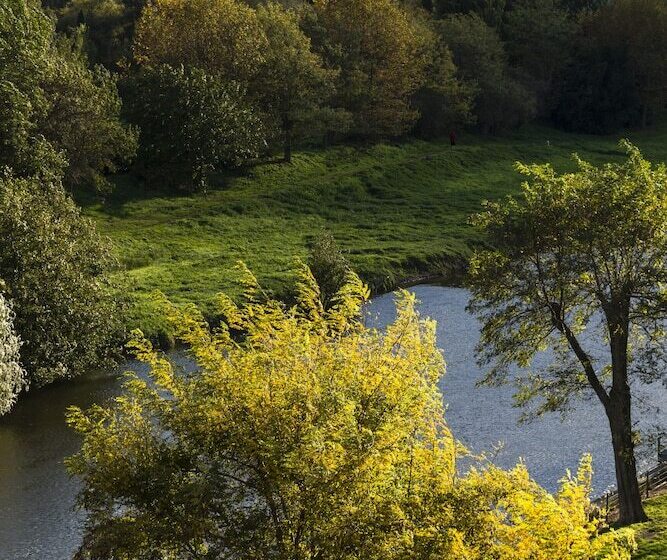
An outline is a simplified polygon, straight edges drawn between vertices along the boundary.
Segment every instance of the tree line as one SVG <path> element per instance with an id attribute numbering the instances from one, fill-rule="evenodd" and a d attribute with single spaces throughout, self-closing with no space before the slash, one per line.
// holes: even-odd
<path id="1" fill-rule="evenodd" d="M 124 119 L 140 129 L 136 171 L 150 182 L 188 189 L 202 188 L 215 168 L 241 165 L 280 146 L 289 161 L 294 142 L 324 144 L 340 140 L 397 138 L 411 133 L 432 138 L 465 127 L 496 134 L 536 119 L 573 131 L 608 133 L 657 121 L 664 109 L 667 86 L 667 9 L 661 0 L 527 0 L 482 2 L 475 0 L 316 0 L 312 2 L 248 3 L 238 0 L 44 0 L 48 11 L 55 16 L 60 33 L 77 38 L 87 58 L 119 76 Z"/>

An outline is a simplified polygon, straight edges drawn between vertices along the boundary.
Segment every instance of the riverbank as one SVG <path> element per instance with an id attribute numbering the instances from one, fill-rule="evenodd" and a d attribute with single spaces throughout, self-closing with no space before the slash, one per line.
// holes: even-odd
<path id="1" fill-rule="evenodd" d="M 571 152 L 596 162 L 608 161 L 621 155 L 617 148 L 618 136 L 602 137 L 569 134 L 543 127 L 529 127 L 504 138 L 461 135 L 457 146 L 452 148 L 447 140 L 417 141 L 369 146 L 344 146 L 295 153 L 292 164 L 265 164 L 240 173 L 220 176 L 209 193 L 182 195 L 147 190 L 131 176 L 116 176 L 116 192 L 105 201 L 84 203 L 84 212 L 96 221 L 101 231 L 112 239 L 124 269 L 120 274 L 127 282 L 132 303 L 127 327 L 138 327 L 154 339 L 166 339 L 165 328 L 151 302 L 150 293 L 159 289 L 177 303 L 194 302 L 210 317 L 215 317 L 215 293 L 235 290 L 233 265 L 243 259 L 266 287 L 284 295 L 291 284 L 293 257 L 305 258 L 315 235 L 324 228 L 331 231 L 355 268 L 377 294 L 406 283 L 443 276 L 450 284 L 459 281 L 470 253 L 484 241 L 468 223 L 468 216 L 480 210 L 482 200 L 499 198 L 517 191 L 522 178 L 513 168 L 514 161 L 551 162 L 560 170 L 572 168 Z M 628 135 L 652 160 L 665 160 L 667 124 L 657 128 Z"/>

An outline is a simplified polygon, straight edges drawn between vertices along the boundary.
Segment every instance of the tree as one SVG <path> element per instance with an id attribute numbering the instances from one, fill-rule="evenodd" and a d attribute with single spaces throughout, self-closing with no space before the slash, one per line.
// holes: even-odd
<path id="1" fill-rule="evenodd" d="M 57 38 L 52 21 L 30 0 L 9 0 L 0 7 L 0 88 L 4 100 L 0 108 L 0 139 L 3 144 L 0 163 L 13 169 L 16 174 L 30 175 L 49 167 L 66 167 L 67 186 L 82 185 L 108 189 L 109 185 L 102 175 L 129 161 L 137 144 L 135 132 L 119 122 L 120 104 L 114 78 L 100 67 L 90 71 L 77 42 Z"/>
<path id="2" fill-rule="evenodd" d="M 107 242 L 96 232 L 92 222 L 82 217 L 78 208 L 66 193 L 58 180 L 53 178 L 19 178 L 5 174 L 0 180 L 0 269 L 6 296 L 11 299 L 15 316 L 14 326 L 23 343 L 21 347 L 21 364 L 26 369 L 30 385 L 42 386 L 58 379 L 73 377 L 108 363 L 114 354 L 113 341 L 120 337 L 120 309 L 112 294 L 109 274 L 115 264 Z"/>
<path id="3" fill-rule="evenodd" d="M 458 70 L 457 76 L 468 89 L 474 92 L 472 111 L 478 126 L 484 132 L 496 132 L 519 126 L 531 118 L 535 112 L 535 100 L 533 95 L 515 79 L 510 70 L 503 44 L 497 32 L 475 14 L 449 16 L 437 22 L 437 29 L 443 41 L 451 50 L 454 62 Z"/>
<path id="4" fill-rule="evenodd" d="M 433 0 L 434 9 L 434 13 L 437 18 L 446 18 L 452 15 L 468 15 L 473 14 L 479 16 L 485 23 L 494 28 L 500 27 L 507 5 L 506 0 Z"/>
<path id="5" fill-rule="evenodd" d="M 628 62 L 626 69 L 630 71 L 641 101 L 641 119 L 638 124 L 645 126 L 663 111 L 667 97 L 667 5 L 662 0 L 619 0 L 604 7 L 592 17 L 590 22 L 584 25 L 584 32 L 599 45 L 616 46 L 625 50 Z"/>
<path id="6" fill-rule="evenodd" d="M 201 68 L 211 75 L 216 75 L 226 80 L 238 82 L 246 87 L 256 78 L 264 61 L 268 43 L 255 10 L 244 3 L 236 0 L 156 0 L 146 6 L 137 25 L 134 47 L 135 60 L 142 65 L 166 64 L 176 67 L 180 66 Z"/>
<path id="7" fill-rule="evenodd" d="M 85 39 L 84 46 L 89 59 L 96 63 L 102 64 L 110 70 L 117 70 L 124 65 L 125 61 L 130 60 L 132 56 L 132 45 L 135 24 L 139 17 L 141 10 L 147 2 L 143 0 L 66 0 L 62 6 L 54 6 L 57 17 L 57 29 L 67 33 L 75 32 L 79 27 L 84 26 Z"/>
<path id="8" fill-rule="evenodd" d="M 588 517 L 589 464 L 583 463 L 579 480 L 568 479 L 555 497 L 536 486 L 522 465 L 507 473 L 490 467 L 456 482 L 455 460 L 460 448 L 446 427 L 437 381 L 443 369 L 442 356 L 436 347 L 434 323 L 418 318 L 413 296 L 403 291 L 398 298 L 396 321 L 383 333 L 365 326 L 360 313 L 369 290 L 351 274 L 328 312 L 323 309 L 317 285 L 309 271 L 302 268 L 294 307 L 267 299 L 251 273 L 244 273 L 245 302 L 239 307 L 223 295 L 219 303 L 227 322 L 213 332 L 194 308 L 178 309 L 165 302 L 167 312 L 198 364 L 197 374 L 182 375 L 138 334 L 132 347 L 150 367 L 151 382 L 131 378 L 124 394 L 112 406 L 70 410 L 68 421 L 84 438 L 81 452 L 68 460 L 68 468 L 85 482 L 81 500 L 89 515 L 81 558 L 264 559 L 337 559 L 343 557 L 379 560 L 450 558 L 532 560 L 543 557 L 552 560 L 603 558 L 629 559 L 629 548 L 613 530 L 598 537 L 599 521 Z"/>
<path id="9" fill-rule="evenodd" d="M 11 306 L 1 293 L 0 295 L 0 416 L 9 412 L 16 401 L 18 395 L 27 385 L 25 377 L 25 372 L 19 363 L 20 359 L 19 353 L 22 342 L 14 330 L 14 316 Z"/>
<path id="10" fill-rule="evenodd" d="M 90 185 L 100 192 L 112 188 L 104 174 L 113 173 L 121 166 L 129 163 L 137 150 L 137 132 L 120 121 L 121 103 L 117 88 L 117 76 L 100 65 L 90 69 L 79 45 L 70 41 L 61 41 L 59 48 L 60 55 L 51 62 L 49 76 L 41 83 L 44 94 L 50 101 L 48 112 L 39 130 L 55 147 L 63 149 L 67 159 L 64 181 L 68 185 Z"/>
<path id="11" fill-rule="evenodd" d="M 516 404 L 525 405 L 538 401 L 534 414 L 566 409 L 574 397 L 581 394 L 596 397 L 605 409 L 613 443 L 621 523 L 630 523 L 645 520 L 637 479 L 630 382 L 637 377 L 647 380 L 664 375 L 665 345 L 664 321 L 667 316 L 667 172 L 664 165 L 652 167 L 630 143 L 622 142 L 629 156 L 625 162 L 596 167 L 579 160 L 577 172 L 558 175 L 550 165 L 517 166 L 530 180 L 523 185 L 521 200 L 490 204 L 487 211 L 476 218 L 498 249 L 478 253 L 471 262 L 470 282 L 473 293 L 471 308 L 484 321 L 479 347 L 481 363 L 491 365 L 485 381 L 498 384 L 510 378 L 510 364 L 531 368 L 527 373 L 514 376 L 519 386 Z M 556 360 L 546 368 L 530 367 L 534 354 L 548 347 L 554 348 Z M 595 360 L 590 340 L 598 340 L 609 349 L 606 358 Z"/>
<path id="12" fill-rule="evenodd" d="M 552 121 L 558 126 L 566 130 L 597 134 L 610 134 L 616 131 L 634 126 L 641 122 L 642 105 L 627 55 L 622 48 L 600 48 L 588 43 L 587 39 L 576 43 L 573 59 L 564 67 L 555 81 L 554 102 Z"/>
<path id="13" fill-rule="evenodd" d="M 295 131 L 317 120 L 323 106 L 332 95 L 336 72 L 325 68 L 319 55 L 312 52 L 310 40 L 299 27 L 300 19 L 298 11 L 286 9 L 274 1 L 257 7 L 257 16 L 268 41 L 268 46 L 262 68 L 253 89 L 262 101 L 262 106 L 276 116 L 283 134 L 284 161 L 291 161 L 292 142 Z"/>
<path id="14" fill-rule="evenodd" d="M 352 132 L 359 135 L 371 137 L 398 136 L 411 129 L 420 114 L 411 104 L 411 97 L 425 81 L 425 73 L 429 60 L 429 53 L 425 50 L 419 27 L 409 13 L 393 0 L 316 0 L 313 5 L 317 18 L 316 25 L 321 27 L 320 40 L 314 41 L 315 47 L 331 67 L 340 69 L 334 105 L 352 112 L 354 122 Z"/>
<path id="15" fill-rule="evenodd" d="M 236 83 L 223 83 L 216 75 L 209 75 L 200 69 L 162 65 L 154 68 L 146 67 L 131 79 L 127 100 L 129 120 L 140 127 L 140 163 L 150 181 L 189 190 L 205 189 L 210 174 L 221 167 L 234 167 L 256 157 L 263 143 L 263 127 L 253 108 L 246 99 L 244 89 Z"/>
<path id="16" fill-rule="evenodd" d="M 315 239 L 308 256 L 308 266 L 318 283 L 322 304 L 327 310 L 334 301 L 335 296 L 345 283 L 349 273 L 352 269 L 350 264 L 338 245 L 334 237 L 329 231 L 323 230 Z"/>

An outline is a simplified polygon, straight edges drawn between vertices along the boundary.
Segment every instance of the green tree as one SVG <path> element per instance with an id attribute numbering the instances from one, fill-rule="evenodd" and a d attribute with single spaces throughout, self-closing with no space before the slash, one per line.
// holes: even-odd
<path id="1" fill-rule="evenodd" d="M 662 0 L 618 0 L 601 9 L 584 28 L 584 32 L 598 44 L 612 47 L 617 46 L 624 49 L 628 60 L 627 70 L 631 72 L 641 103 L 641 119 L 638 124 L 645 126 L 663 111 L 667 94 L 667 5 Z"/>
<path id="2" fill-rule="evenodd" d="M 351 274 L 328 312 L 322 308 L 318 286 L 305 268 L 298 285 L 299 300 L 293 307 L 267 299 L 250 273 L 244 275 L 245 302 L 239 307 L 223 296 L 219 304 L 227 323 L 212 332 L 196 310 L 167 306 L 169 317 L 197 361 L 198 373 L 184 376 L 139 336 L 132 346 L 150 367 L 151 382 L 134 377 L 126 385 L 127 392 L 108 407 L 97 406 L 86 412 L 71 408 L 68 421 L 84 438 L 81 452 L 68 460 L 69 471 L 83 478 L 82 505 L 90 512 L 80 558 L 151 559 L 307 559 L 334 560 L 342 557 L 381 560 L 451 558 L 520 560 L 629 559 L 629 548 L 613 530 L 599 537 L 600 521 L 589 518 L 590 462 L 583 462 L 578 479 L 566 479 L 559 493 L 552 497 L 531 480 L 523 465 L 508 472 L 489 467 L 457 480 L 455 461 L 460 449 L 444 423 L 442 397 L 436 386 L 444 364 L 435 342 L 435 325 L 418 317 L 413 296 L 404 291 L 398 296 L 396 321 L 382 333 L 365 326 L 360 312 L 369 290 Z"/>
<path id="3" fill-rule="evenodd" d="M 0 416 L 9 412 L 16 401 L 18 394 L 27 386 L 25 372 L 20 363 L 20 353 L 21 341 L 14 329 L 14 314 L 12 308 L 2 294 L 0 294 Z"/>
<path id="4" fill-rule="evenodd" d="M 57 19 L 57 29 L 67 33 L 71 33 L 83 25 L 85 37 L 84 48 L 90 60 L 103 65 L 110 70 L 117 70 L 132 58 L 132 45 L 135 24 L 139 17 L 142 8 L 147 2 L 143 0 L 67 0 L 63 6 L 53 6 Z"/>
<path id="5" fill-rule="evenodd" d="M 634 126 L 641 122 L 642 104 L 633 75 L 632 67 L 624 48 L 612 47 L 599 47 L 583 37 L 575 43 L 573 58 L 563 69 L 555 81 L 554 102 L 551 118 L 556 125 L 570 131 L 575 131 L 593 134 L 609 134 L 622 129 Z"/>
<path id="6" fill-rule="evenodd" d="M 333 235 L 329 231 L 323 230 L 315 239 L 309 253 L 308 260 L 308 265 L 319 287 L 322 303 L 325 308 L 329 308 L 338 292 L 345 283 L 349 273 L 352 269 L 350 263 L 341 250 Z"/>
<path id="7" fill-rule="evenodd" d="M 0 178 L 0 236 L 3 241 L 0 245 L 0 277 L 4 282 L 4 292 L 13 304 L 16 331 L 23 341 L 21 348 L 21 364 L 26 370 L 31 385 L 41 386 L 60 378 L 70 378 L 107 363 L 114 352 L 111 344 L 120 337 L 121 310 L 112 296 L 109 273 L 116 264 L 107 242 L 97 234 L 92 222 L 82 217 L 78 208 L 66 193 L 58 180 L 51 178 L 19 178 L 6 175 Z"/>
<path id="8" fill-rule="evenodd" d="M 420 34 L 420 27 L 408 11 L 392 0 L 315 0 L 314 8 L 320 30 L 315 46 L 331 67 L 340 69 L 334 105 L 350 111 L 353 116 L 353 133 L 371 137 L 398 136 L 409 130 L 420 115 L 411 102 L 413 94 L 427 81 L 425 74 L 430 58 Z"/>
<path id="9" fill-rule="evenodd" d="M 0 151 L 0 163 L 11 168 L 18 174 L 30 175 L 48 168 L 67 166 L 66 177 L 68 186 L 83 185 L 104 188 L 109 186 L 103 175 L 131 158 L 136 146 L 135 133 L 119 121 L 120 105 L 114 78 L 102 68 L 90 70 L 76 40 L 69 41 L 56 36 L 52 21 L 30 0 L 9 0 L 0 6 L 0 89 L 2 96 L 0 107 L 0 140 L 4 148 Z"/>
<path id="10" fill-rule="evenodd" d="M 152 182 L 190 190 L 204 189 L 211 174 L 222 167 L 234 167 L 256 157 L 263 143 L 262 123 L 245 97 L 244 89 L 236 83 L 224 83 L 216 76 L 206 74 L 202 69 L 163 66 L 143 68 L 129 83 L 127 99 L 129 120 L 140 127 L 140 167 Z"/>
<path id="11" fill-rule="evenodd" d="M 521 125 L 535 115 L 535 100 L 533 95 L 512 76 L 503 44 L 496 30 L 490 27 L 476 14 L 467 15 L 453 15 L 437 22 L 437 29 L 445 43 L 452 52 L 454 62 L 458 70 L 457 76 L 470 89 L 474 91 L 472 111 L 478 126 L 484 132 L 496 132 Z"/>
<path id="12" fill-rule="evenodd" d="M 265 59 L 268 42 L 254 9 L 242 2 L 235 0 L 155 0 L 146 6 L 137 25 L 134 47 L 135 58 L 138 63 L 152 65 L 166 64 L 176 67 L 182 64 L 187 67 L 198 67 L 213 75 L 217 75 L 226 80 L 239 82 L 246 87 L 257 77 Z"/>
<path id="13" fill-rule="evenodd" d="M 632 378 L 653 379 L 664 375 L 665 343 L 665 321 L 667 314 L 667 171 L 663 165 L 652 167 L 631 144 L 622 143 L 628 154 L 626 162 L 595 167 L 578 159 L 578 171 L 559 175 L 548 165 L 518 166 L 529 179 L 523 186 L 521 199 L 492 204 L 477 219 L 498 249 L 478 253 L 471 262 L 470 281 L 473 292 L 471 308 L 484 321 L 479 347 L 481 363 L 492 365 L 485 381 L 498 384 L 514 376 L 520 388 L 515 396 L 519 406 L 538 402 L 533 414 L 566 409 L 575 395 L 587 395 L 600 400 L 608 418 L 613 446 L 622 524 L 646 520 L 638 487 L 634 448 L 631 384 Z M 544 369 L 531 366 L 534 354 L 549 347 L 555 349 L 555 361 Z M 608 348 L 608 355 L 595 359 L 600 349 L 589 346 L 597 340 Z M 513 364 L 528 368 L 527 373 L 513 376 L 508 368 Z"/>
<path id="14" fill-rule="evenodd" d="M 446 18 L 452 15 L 466 15 L 473 14 L 479 16 L 485 23 L 494 28 L 499 28 L 502 22 L 508 3 L 504 0 L 433 0 L 433 12 L 437 18 Z"/>
<path id="15" fill-rule="evenodd" d="M 299 13 L 293 9 L 286 9 L 275 1 L 258 6 L 257 17 L 268 41 L 268 46 L 262 68 L 252 89 L 259 98 L 263 107 L 276 117 L 283 134 L 284 161 L 291 162 L 292 143 L 295 132 L 303 131 L 319 119 L 326 103 L 334 93 L 334 80 L 337 73 L 325 68 L 319 55 L 312 52 L 310 39 L 301 31 Z"/>

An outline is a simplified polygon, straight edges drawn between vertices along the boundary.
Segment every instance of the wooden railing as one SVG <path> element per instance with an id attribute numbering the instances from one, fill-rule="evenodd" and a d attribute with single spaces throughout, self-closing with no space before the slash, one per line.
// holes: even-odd
<path id="1" fill-rule="evenodd" d="M 643 497 L 648 498 L 659 493 L 667 491 L 667 462 L 660 462 L 658 465 L 638 476 L 639 485 Z M 613 513 L 618 509 L 619 499 L 618 490 L 613 490 L 592 501 L 593 505 L 606 511 L 607 518 L 613 517 Z"/>

